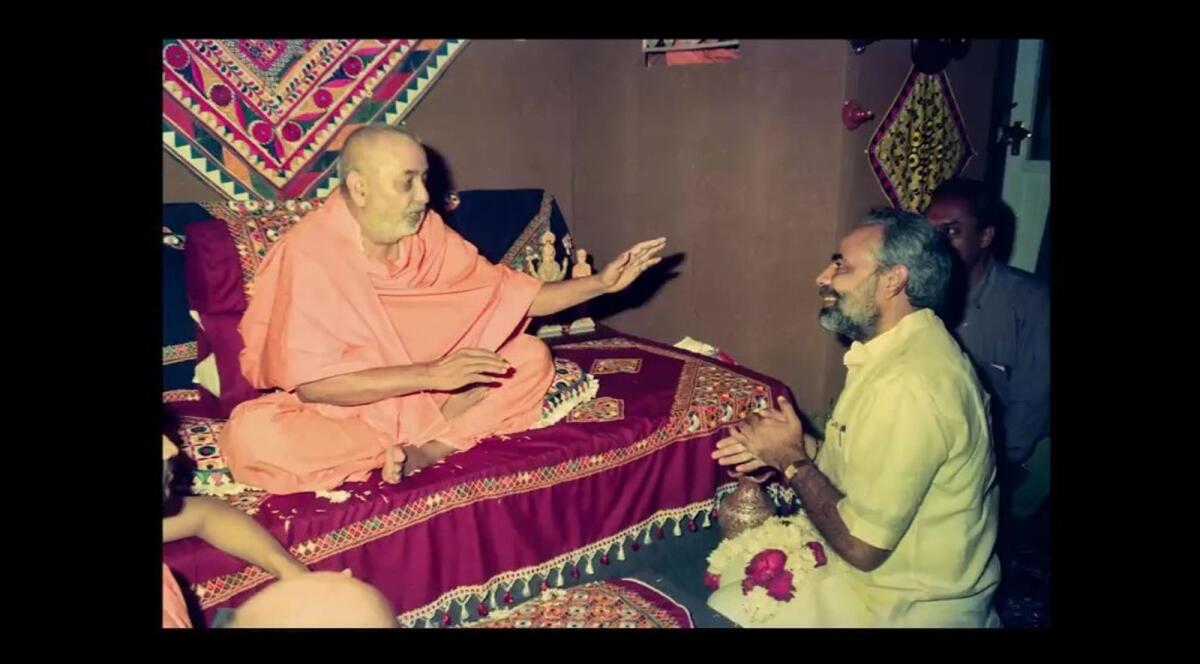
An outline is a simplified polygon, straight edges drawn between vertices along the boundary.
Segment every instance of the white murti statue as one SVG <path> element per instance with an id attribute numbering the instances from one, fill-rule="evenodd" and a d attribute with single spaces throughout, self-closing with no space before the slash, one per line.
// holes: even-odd
<path id="1" fill-rule="evenodd" d="M 538 257 L 536 267 L 527 262 L 527 268 L 531 274 L 544 282 L 554 282 L 564 279 L 568 273 L 570 257 L 564 258 L 561 264 L 556 260 L 555 234 L 547 230 L 540 238 L 540 257 Z M 527 247 L 527 256 L 530 249 Z"/>

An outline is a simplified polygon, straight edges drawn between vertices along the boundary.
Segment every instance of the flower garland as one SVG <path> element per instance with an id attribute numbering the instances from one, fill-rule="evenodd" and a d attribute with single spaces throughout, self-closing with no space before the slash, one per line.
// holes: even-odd
<path id="1" fill-rule="evenodd" d="M 784 517 L 772 517 L 762 524 L 724 541 L 709 555 L 704 584 L 714 591 L 721 586 L 721 572 L 727 569 L 731 563 L 744 561 L 744 577 L 741 582 L 744 606 L 751 621 L 760 624 L 770 620 L 780 608 L 781 603 L 791 601 L 797 585 L 829 563 L 824 543 L 819 534 L 805 516 L 798 514 Z"/>

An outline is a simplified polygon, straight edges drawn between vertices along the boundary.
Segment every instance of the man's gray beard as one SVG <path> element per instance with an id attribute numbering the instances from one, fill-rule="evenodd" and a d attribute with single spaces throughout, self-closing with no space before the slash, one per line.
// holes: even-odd
<path id="1" fill-rule="evenodd" d="M 819 313 L 819 323 L 826 330 L 846 337 L 854 341 L 864 342 L 874 337 L 880 314 L 876 309 L 866 320 L 858 321 L 851 318 L 841 311 L 836 302 L 834 305 L 822 308 Z"/>

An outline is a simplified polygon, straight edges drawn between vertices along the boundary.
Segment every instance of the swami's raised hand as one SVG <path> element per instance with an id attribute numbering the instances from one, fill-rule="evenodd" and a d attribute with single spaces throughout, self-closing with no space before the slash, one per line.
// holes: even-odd
<path id="1" fill-rule="evenodd" d="M 618 292 L 628 286 L 646 270 L 661 261 L 662 257 L 658 255 L 666 245 L 666 237 L 640 242 L 620 255 L 606 266 L 598 275 L 608 294 Z"/>

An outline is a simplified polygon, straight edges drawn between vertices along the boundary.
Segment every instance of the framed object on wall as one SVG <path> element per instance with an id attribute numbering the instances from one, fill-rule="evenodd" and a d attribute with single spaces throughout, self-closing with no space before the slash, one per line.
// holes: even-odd
<path id="1" fill-rule="evenodd" d="M 739 39 L 645 39 L 642 47 L 646 67 L 663 66 L 671 66 L 733 61 L 738 58 Z"/>

